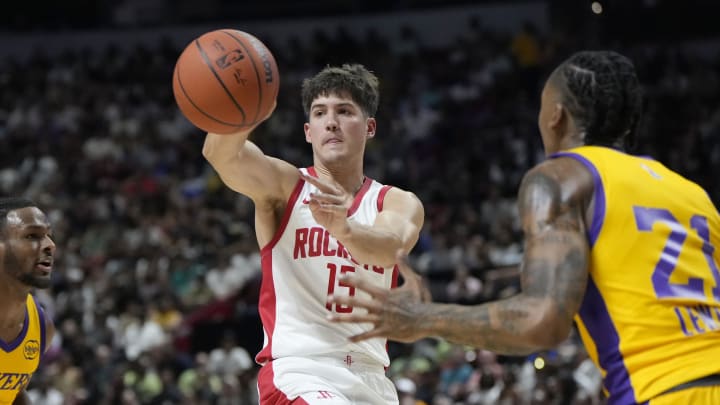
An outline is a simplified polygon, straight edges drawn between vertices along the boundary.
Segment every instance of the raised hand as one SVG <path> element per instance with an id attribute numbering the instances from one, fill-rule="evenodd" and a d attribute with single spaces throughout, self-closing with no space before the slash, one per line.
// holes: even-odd
<path id="1" fill-rule="evenodd" d="M 404 284 L 398 288 L 387 290 L 371 284 L 361 276 L 353 273 L 346 273 L 338 279 L 343 283 L 370 294 L 370 298 L 355 296 L 330 296 L 327 301 L 335 304 L 367 309 L 367 314 L 350 313 L 346 314 L 328 314 L 329 319 L 333 322 L 350 323 L 372 323 L 374 327 L 370 331 L 348 338 L 354 342 L 379 337 L 385 337 L 392 340 L 403 342 L 412 342 L 425 337 L 422 326 L 425 304 L 431 300 L 429 291 L 425 286 L 421 277 L 410 268 L 403 253 L 399 251 L 397 256 L 399 268 L 404 280 Z"/>
<path id="2" fill-rule="evenodd" d="M 333 181 L 310 176 L 300 171 L 301 178 L 316 187 L 319 190 L 310 194 L 308 204 L 314 218 L 317 223 L 327 229 L 329 233 L 339 239 L 349 231 L 347 213 L 351 206 L 353 201 L 353 196 L 347 192 L 337 183 Z"/>

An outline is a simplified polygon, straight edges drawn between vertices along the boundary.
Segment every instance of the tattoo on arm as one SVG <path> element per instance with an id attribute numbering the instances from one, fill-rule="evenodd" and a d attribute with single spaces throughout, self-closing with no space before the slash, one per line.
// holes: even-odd
<path id="1" fill-rule="evenodd" d="M 520 190 L 519 205 L 526 239 L 524 256 L 521 268 L 521 282 L 524 294 L 550 299 L 555 305 L 559 315 L 571 319 L 578 309 L 586 288 L 589 259 L 589 251 L 584 220 L 584 196 L 577 192 L 568 192 L 566 197 L 556 176 L 537 169 L 530 172 L 524 180 Z"/>
<path id="2" fill-rule="evenodd" d="M 519 355 L 554 346 L 566 338 L 572 325 L 572 320 L 579 307 L 585 292 L 589 259 L 589 249 L 585 233 L 582 204 L 576 202 L 581 199 L 563 197 L 561 186 L 553 176 L 534 169 L 526 176 L 520 189 L 519 204 L 526 238 L 524 257 L 520 268 L 522 292 L 514 297 L 478 306 L 438 305 L 433 308 L 425 326 L 431 335 L 441 336 L 453 342 L 471 345 L 504 354 Z"/>

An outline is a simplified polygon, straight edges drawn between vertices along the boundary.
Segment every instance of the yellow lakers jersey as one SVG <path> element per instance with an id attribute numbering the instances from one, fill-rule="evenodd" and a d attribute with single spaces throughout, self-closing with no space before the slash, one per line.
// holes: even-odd
<path id="1" fill-rule="evenodd" d="M 715 248 L 720 245 L 720 217 L 706 191 L 653 159 L 629 155 L 609 148 L 586 146 L 559 153 L 553 157 L 569 156 L 583 163 L 593 175 L 595 184 L 595 201 L 592 224 L 588 226 L 588 236 L 591 247 L 590 275 L 584 300 L 576 318 L 576 323 L 589 353 L 604 375 L 604 384 L 610 404 L 632 404 L 646 401 L 677 385 L 708 375 L 720 372 L 720 274 L 718 264 L 720 256 Z"/>
<path id="2" fill-rule="evenodd" d="M 0 405 L 12 404 L 17 394 L 25 388 L 38 367 L 45 345 L 45 321 L 42 308 L 36 304 L 32 295 L 28 295 L 26 302 L 26 316 L 22 330 L 16 339 L 10 342 L 6 342 L 0 339 Z"/>

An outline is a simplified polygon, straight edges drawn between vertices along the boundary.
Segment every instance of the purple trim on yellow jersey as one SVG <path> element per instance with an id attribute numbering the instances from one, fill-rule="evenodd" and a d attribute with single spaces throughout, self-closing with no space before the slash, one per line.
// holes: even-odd
<path id="1" fill-rule="evenodd" d="M 606 305 L 592 277 L 589 277 L 584 298 L 578 313 L 589 334 L 596 345 L 599 364 L 606 372 L 603 384 L 609 393 L 608 404 L 613 405 L 636 404 L 636 396 L 630 381 L 629 375 L 619 348 L 619 336 L 610 316 Z"/>
<path id="2" fill-rule="evenodd" d="M 0 348 L 9 353 L 15 350 L 24 340 L 27 334 L 29 327 L 29 309 L 26 305 L 26 312 L 22 330 L 16 338 L 12 341 L 8 343 L 1 339 L 0 340 Z"/>
<path id="3" fill-rule="evenodd" d="M 46 323 L 44 310 L 40 304 L 38 304 L 34 297 L 32 297 L 38 312 L 38 317 L 40 325 L 40 356 L 41 361 L 45 353 L 46 347 Z"/>
<path id="4" fill-rule="evenodd" d="M 606 204 L 605 194 L 602 180 L 597 169 L 590 160 L 579 154 L 570 152 L 561 152 L 550 155 L 550 158 L 567 157 L 573 158 L 583 164 L 590 172 L 593 178 L 594 184 L 594 197 L 595 203 L 592 221 L 588 232 L 588 236 L 590 247 L 594 246 L 602 227 L 605 218 Z"/>

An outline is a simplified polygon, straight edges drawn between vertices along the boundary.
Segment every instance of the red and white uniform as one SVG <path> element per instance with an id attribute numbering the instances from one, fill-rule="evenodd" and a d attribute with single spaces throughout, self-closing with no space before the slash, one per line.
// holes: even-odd
<path id="1" fill-rule="evenodd" d="M 286 210 L 276 234 L 270 243 L 261 249 L 263 278 L 260 294 L 259 309 L 264 331 L 264 347 L 255 358 L 258 363 L 264 365 L 257 380 L 262 403 L 279 403 L 301 397 L 299 401 L 324 404 L 369 403 L 381 400 L 385 403 L 397 401 L 393 384 L 384 376 L 384 369 L 389 363 L 385 339 L 377 338 L 357 343 L 350 343 L 347 338 L 370 329 L 371 325 L 332 323 L 326 319 L 330 312 L 351 313 L 362 309 L 327 304 L 327 295 L 360 295 L 365 293 L 339 283 L 338 278 L 341 273 L 352 272 L 362 273 L 367 280 L 389 289 L 397 284 L 397 267 L 384 267 L 357 263 L 343 246 L 315 221 L 307 203 L 310 193 L 316 191 L 316 187 L 300 179 L 289 199 Z M 371 225 L 382 208 L 384 197 L 390 188 L 366 177 L 348 212 L 348 218 L 360 224 Z M 354 393 L 363 382 L 376 396 L 367 397 L 363 392 Z M 342 381 L 343 374 L 354 380 L 367 374 L 372 376 L 370 380 Z M 312 176 L 317 176 L 313 168 L 302 169 Z"/>

